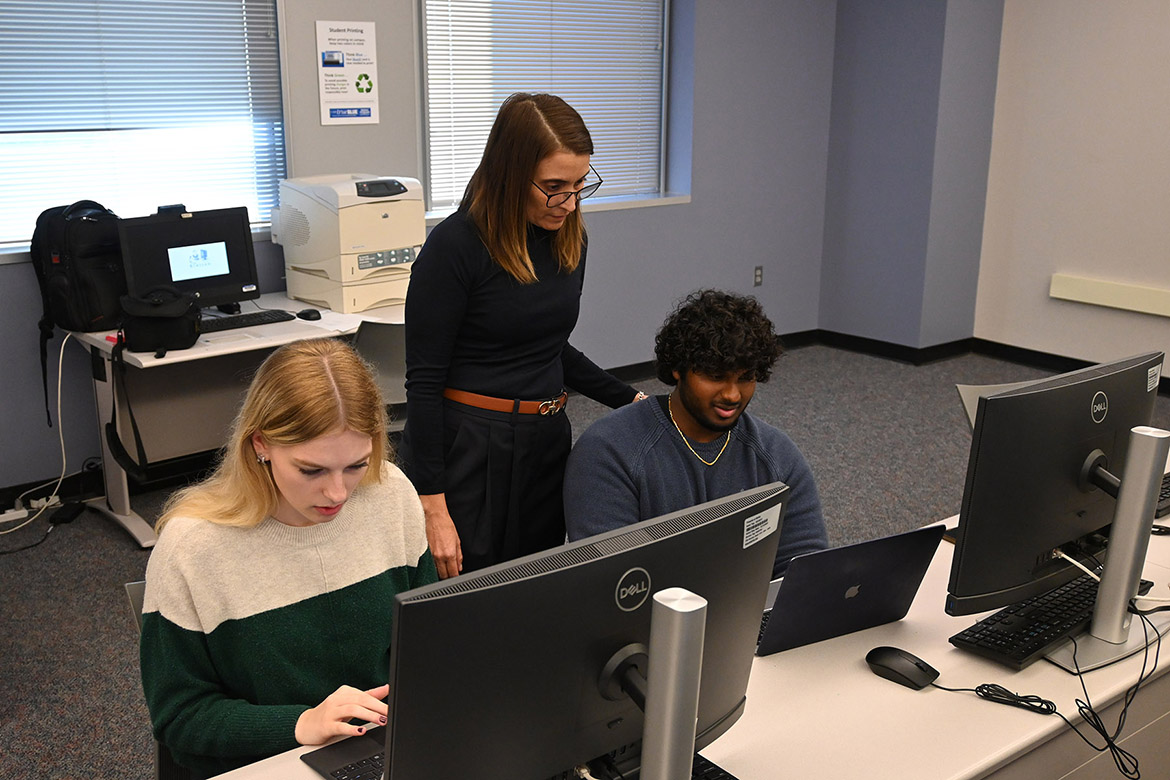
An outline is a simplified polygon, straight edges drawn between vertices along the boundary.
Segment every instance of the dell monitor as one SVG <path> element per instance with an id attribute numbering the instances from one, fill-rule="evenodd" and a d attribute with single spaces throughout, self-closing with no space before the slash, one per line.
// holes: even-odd
<path id="1" fill-rule="evenodd" d="M 498 779 L 568 777 L 574 766 L 596 760 L 615 763 L 626 774 L 637 767 L 644 720 L 642 707 L 613 684 L 614 661 L 629 647 L 650 646 L 649 667 L 672 660 L 657 657 L 650 641 L 653 593 L 681 587 L 707 600 L 696 728 L 688 756 L 728 730 L 742 712 L 788 488 L 778 482 L 397 595 L 393 609 L 389 723 L 385 730 L 386 780 Z M 310 753 L 304 759 L 320 772 L 322 767 Z"/>
<path id="2" fill-rule="evenodd" d="M 1163 353 L 1152 353 L 1098 365 L 1017 386 L 1003 392 L 979 398 L 946 601 L 947 614 L 966 615 L 1004 607 L 1051 590 L 1081 575 L 1081 569 L 1054 553 L 1059 550 L 1092 567 L 1093 559 L 1107 547 L 1116 507 L 1116 479 L 1111 496 L 1100 475 L 1125 479 L 1127 454 L 1132 429 L 1151 425 L 1163 360 Z"/>
<path id="3" fill-rule="evenodd" d="M 128 292 L 131 296 L 143 297 L 154 288 L 168 285 L 193 296 L 200 307 L 225 306 L 260 297 L 256 265 L 247 207 L 188 212 L 181 208 L 164 209 L 153 215 L 120 220 L 119 231 Z"/>

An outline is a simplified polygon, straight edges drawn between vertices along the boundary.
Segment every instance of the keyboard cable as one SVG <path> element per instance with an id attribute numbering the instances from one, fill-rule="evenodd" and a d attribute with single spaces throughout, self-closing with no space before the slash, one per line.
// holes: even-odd
<path id="1" fill-rule="evenodd" d="M 932 682 L 932 686 L 948 692 L 971 692 L 986 700 L 1023 709 L 1045 715 L 1057 714 L 1089 747 L 1098 752 L 1109 751 L 1119 773 L 1131 780 L 1139 780 L 1140 774 L 1137 758 L 1120 746 L 1117 742 L 1125 723 L 1129 708 L 1142 684 L 1151 676 L 1159 661 L 1162 638 L 1146 615 L 1155 612 L 1170 610 L 1170 606 L 1141 610 L 1136 607 L 1136 598 L 1142 598 L 1150 601 L 1165 602 L 1170 600 L 1137 597 L 1130 601 L 1129 611 L 1141 619 L 1145 643 L 1142 666 L 1137 682 L 1127 690 L 1123 698 L 1124 703 L 1115 729 L 1111 732 L 1093 707 L 1084 678 L 1076 659 L 1078 646 L 1075 637 L 1069 637 L 1073 645 L 1072 661 L 1085 698 L 1074 700 L 1079 714 L 1084 722 L 1105 741 L 1103 746 L 1096 745 L 1058 710 L 1054 702 L 1035 695 L 1024 695 L 1012 692 L 998 684 L 985 683 L 973 688 L 948 688 Z M 1059 549 L 1056 555 L 1067 560 L 1099 582 L 1099 576 Z M 1154 665 L 1149 665 L 1150 629 L 1154 632 Z"/>

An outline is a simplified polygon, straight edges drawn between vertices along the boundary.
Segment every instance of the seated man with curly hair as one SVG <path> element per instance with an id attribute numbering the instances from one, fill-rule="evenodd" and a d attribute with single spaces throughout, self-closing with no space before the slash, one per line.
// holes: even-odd
<path id="1" fill-rule="evenodd" d="M 620 408 L 589 426 L 571 451 L 565 476 L 564 497 L 568 535 L 572 541 L 776 481 L 790 486 L 773 577 L 782 575 L 793 556 L 827 547 L 827 537 L 817 490 L 809 465 L 787 434 L 745 412 L 758 382 L 767 382 L 782 348 L 772 324 L 756 299 L 709 289 L 690 294 L 666 320 L 656 337 L 655 351 L 657 378 L 674 388 L 669 394 Z"/>

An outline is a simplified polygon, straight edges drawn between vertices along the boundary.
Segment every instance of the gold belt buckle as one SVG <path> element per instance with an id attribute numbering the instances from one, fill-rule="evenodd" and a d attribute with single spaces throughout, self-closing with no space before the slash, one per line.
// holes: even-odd
<path id="1" fill-rule="evenodd" d="M 564 395 L 557 398 L 548 400 L 541 402 L 538 410 L 541 415 L 549 416 L 557 414 L 562 408 L 565 400 Z"/>

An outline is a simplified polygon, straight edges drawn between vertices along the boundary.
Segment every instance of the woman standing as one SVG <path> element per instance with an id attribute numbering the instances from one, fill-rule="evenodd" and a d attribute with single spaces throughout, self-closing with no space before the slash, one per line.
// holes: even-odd
<path id="1" fill-rule="evenodd" d="M 375 381 L 352 349 L 334 339 L 299 341 L 276 350 L 258 370 L 235 422 L 221 463 L 207 480 L 179 492 L 167 505 L 147 568 L 141 648 L 142 681 L 155 734 L 180 763 L 204 778 L 301 745 L 318 745 L 336 736 L 363 733 L 360 721 L 386 723 L 391 636 L 390 606 L 396 593 L 436 581 L 435 567 L 427 550 L 422 508 L 408 479 L 386 459 L 385 410 Z"/>
<path id="2" fill-rule="evenodd" d="M 592 139 L 579 114 L 556 95 L 517 93 L 504 101 L 491 130 L 481 162 L 468 184 L 459 209 L 434 229 L 414 265 L 406 306 L 407 424 L 404 439 L 408 472 L 423 502 L 428 539 L 440 577 L 447 577 L 562 544 L 565 534 L 562 500 L 563 468 L 571 445 L 571 426 L 563 411 L 566 386 L 615 409 L 642 394 L 608 374 L 567 342 L 578 317 L 588 242 L 578 204 L 602 183 L 591 167 Z"/>

